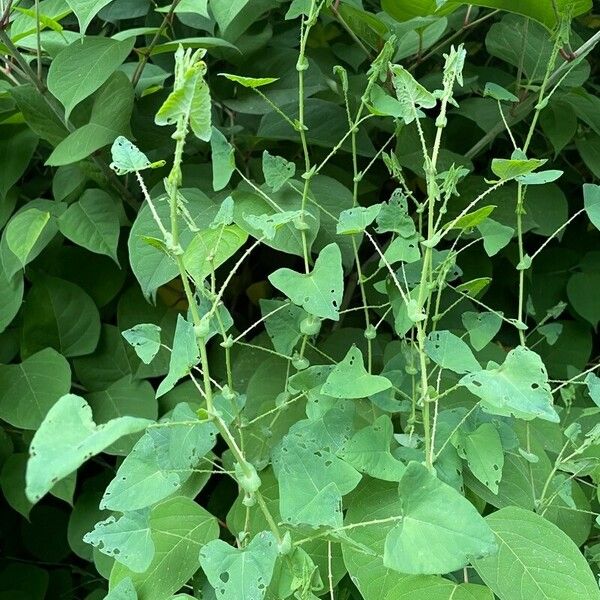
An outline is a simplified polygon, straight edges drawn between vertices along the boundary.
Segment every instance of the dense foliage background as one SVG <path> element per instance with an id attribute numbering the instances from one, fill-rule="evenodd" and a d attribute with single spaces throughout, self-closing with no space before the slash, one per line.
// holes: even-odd
<path id="1" fill-rule="evenodd" d="M 178 0 L 162 6 L 148 0 L 0 0 L 0 544 L 0 599 L 167 600 L 171 598 L 430 600 L 599 599 L 600 560 L 598 482 L 600 387 L 596 330 L 600 318 L 600 106 L 597 49 L 600 9 L 589 0 L 490 0 L 469 4 L 455 0 Z"/>

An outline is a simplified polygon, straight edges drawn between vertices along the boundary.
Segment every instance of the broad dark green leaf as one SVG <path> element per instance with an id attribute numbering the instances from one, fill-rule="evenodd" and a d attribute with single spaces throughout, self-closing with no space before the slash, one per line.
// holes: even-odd
<path id="1" fill-rule="evenodd" d="M 474 566 L 484 581 L 501 600 L 574 600 L 585 597 L 594 600 L 600 598 L 600 591 L 596 581 L 586 561 L 574 543 L 554 525 L 533 512 L 514 507 L 507 507 L 488 516 L 486 520 L 494 533 L 498 546 L 497 555 L 474 561 Z"/>
<path id="2" fill-rule="evenodd" d="M 0 417 L 5 421 L 16 427 L 23 429 L 37 429 L 50 409 L 62 396 L 70 391 L 71 383 L 71 370 L 66 359 L 52 348 L 47 348 L 31 356 L 19 365 L 0 365 Z"/>
<path id="3" fill-rule="evenodd" d="M 110 76 L 124 61 L 132 50 L 134 43 L 134 39 L 126 40 L 119 42 L 110 38 L 86 36 L 82 40 L 73 42 L 58 54 L 52 62 L 49 70 L 47 83 L 49 91 L 63 104 L 67 119 L 76 106 L 103 85 Z"/>

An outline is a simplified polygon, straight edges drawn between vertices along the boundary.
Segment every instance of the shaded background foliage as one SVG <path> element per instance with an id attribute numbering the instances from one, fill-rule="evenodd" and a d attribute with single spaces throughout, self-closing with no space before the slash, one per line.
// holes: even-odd
<path id="1" fill-rule="evenodd" d="M 152 161 L 171 157 L 174 145 L 169 128 L 155 127 L 153 117 L 171 91 L 175 42 L 206 49 L 213 122 L 235 147 L 238 167 L 251 180 L 261 180 L 261 157 L 265 150 L 301 165 L 303 158 L 296 133 L 256 94 L 217 74 L 222 71 L 277 79 L 264 92 L 292 116 L 297 112 L 298 23 L 284 18 L 290 3 L 277 0 L 184 1 L 158 8 L 146 0 L 116 0 L 85 3 L 87 11 L 66 0 L 41 0 L 41 63 L 37 63 L 35 5 L 23 1 L 11 12 L 6 1 L 0 50 L 4 58 L 0 87 L 0 388 L 1 533 L 0 598 L 102 598 L 112 560 L 81 540 L 106 513 L 98 509 L 99 498 L 133 441 L 126 439 L 61 482 L 43 502 L 32 508 L 24 493 L 25 462 L 31 437 L 56 399 L 71 390 L 87 399 L 98 423 L 123 414 L 153 419 L 191 397 L 192 383 L 181 383 L 157 401 L 153 391 L 168 369 L 169 354 L 163 348 L 150 366 L 142 363 L 120 334 L 140 322 L 159 324 L 168 340 L 186 303 L 176 272 L 152 258 L 139 236 L 154 230 L 132 174 L 121 180 L 110 170 L 110 145 L 119 134 L 134 140 Z M 468 54 L 463 87 L 456 91 L 461 110 L 451 108 L 439 168 L 461 165 L 470 171 L 450 209 L 449 218 L 460 213 L 472 197 L 484 189 L 491 158 L 510 156 L 512 145 L 500 122 L 497 101 L 482 94 L 486 81 L 496 82 L 519 96 L 504 108 L 519 146 L 525 139 L 534 92 L 543 77 L 553 44 L 547 29 L 556 26 L 550 1 L 536 3 L 535 20 L 501 10 L 507 2 L 486 2 L 483 8 L 451 1 L 434 15 L 435 0 L 340 2 L 323 12 L 308 41 L 305 86 L 307 135 L 315 163 L 320 163 L 348 130 L 342 91 L 332 67 L 341 63 L 348 70 L 349 102 L 357 106 L 365 85 L 367 67 L 391 33 L 399 39 L 394 61 L 403 64 L 430 90 L 440 86 L 443 57 L 451 42 L 464 42 Z M 548 320 L 548 312 L 564 302 L 546 327 L 539 327 L 528 341 L 542 357 L 551 380 L 566 380 L 595 362 L 600 351 L 595 333 L 600 317 L 600 233 L 582 218 L 574 220 L 536 259 L 526 278 L 527 315 L 532 326 Z M 600 179 L 600 108 L 597 54 L 574 68 L 543 112 L 530 151 L 565 172 L 559 181 L 528 189 L 524 221 L 526 251 L 531 254 L 582 206 L 581 183 Z M 260 318 L 259 300 L 278 296 L 266 278 L 277 265 L 300 269 L 302 258 L 261 245 L 233 278 L 225 299 L 239 332 Z M 492 257 L 476 245 L 463 253 L 461 282 L 489 276 L 490 280 L 478 299 L 514 317 L 518 284 L 518 241 L 514 239 Z M 195 138 L 186 144 L 183 169 L 184 187 L 189 195 L 222 201 L 240 181 L 237 175 L 225 190 L 214 192 L 209 145 Z M 312 184 L 336 212 L 353 206 L 347 142 Z M 273 371 L 273 358 L 252 346 L 237 345 L 233 350 L 236 384 L 249 395 L 266 393 L 261 387 Z M 415 128 L 407 126 L 387 146 L 404 169 L 408 187 L 418 195 L 424 192 L 423 161 Z M 360 166 L 365 167 L 395 131 L 391 119 L 371 119 L 356 140 Z M 582 547 L 596 570 L 600 557 L 591 516 L 580 513 L 576 519 L 557 516 L 554 520 Z M 383 162 L 375 163 L 359 186 L 359 202 L 364 206 L 387 200 L 396 186 Z M 224 522 L 238 492 L 233 482 L 221 477 L 203 488 L 197 501 Z M 364 347 L 361 312 L 347 313 L 322 348 L 341 361 L 349 339 Z M 562 60 L 600 28 L 600 7 L 582 1 Z M 508 184 L 489 196 L 497 223 L 516 229 L 514 206 L 516 184 Z M 215 377 L 225 377 L 223 350 L 215 343 L 209 349 Z M 505 349 L 519 344 L 516 330 L 504 326 L 497 337 Z M 78 96 L 72 88 L 91 72 L 100 84 Z M 147 188 L 159 191 L 165 172 L 159 169 L 145 173 Z M 335 222 L 323 227 L 313 246 L 318 251 L 330 242 Z M 343 307 L 350 306 L 358 293 L 355 276 L 349 276 Z M 381 364 L 389 335 L 374 343 L 374 363 Z M 19 247 L 33 226 L 43 229 L 32 248 Z M 340 586 L 342 597 L 359 597 L 347 576 Z M 597 507 L 597 499 L 578 488 L 582 505 Z M 351 248 L 339 241 L 347 270 L 352 264 Z M 377 259 L 367 245 L 360 255 L 368 265 Z M 266 333 L 258 331 L 253 346 L 269 345 Z M 18 217 L 31 208 L 40 211 L 34 221 Z M 460 322 L 461 309 L 450 313 L 448 323 Z M 424 123 L 427 140 L 433 137 L 432 121 Z M 221 282 L 232 263 L 228 261 L 217 274 Z M 233 194 L 236 201 L 247 192 L 242 186 Z M 579 392 L 565 388 L 577 405 Z M 486 357 L 502 361 L 499 349 Z M 483 499 L 487 492 L 469 482 Z M 14 44 L 21 54 L 9 59 Z M 90 36 L 80 45 L 80 30 Z"/>

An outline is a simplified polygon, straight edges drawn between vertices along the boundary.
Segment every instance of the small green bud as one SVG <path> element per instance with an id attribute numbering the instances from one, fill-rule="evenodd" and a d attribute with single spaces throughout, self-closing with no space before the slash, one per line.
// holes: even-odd
<path id="1" fill-rule="evenodd" d="M 301 356 L 297 354 L 293 358 L 292 362 L 292 366 L 298 371 L 300 371 L 304 370 L 309 367 L 310 363 L 307 358 Z"/>
<path id="2" fill-rule="evenodd" d="M 301 321 L 300 326 L 300 331 L 303 335 L 310 336 L 317 335 L 321 328 L 321 319 L 313 315 L 309 315 Z"/>
<path id="3" fill-rule="evenodd" d="M 376 338 L 377 333 L 375 328 L 372 324 L 368 324 L 370 325 L 365 329 L 364 333 L 364 337 L 368 340 L 372 340 Z"/>

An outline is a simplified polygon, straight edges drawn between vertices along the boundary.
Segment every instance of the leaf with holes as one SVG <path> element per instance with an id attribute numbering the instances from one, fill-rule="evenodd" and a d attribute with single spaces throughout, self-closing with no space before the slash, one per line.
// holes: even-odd
<path id="1" fill-rule="evenodd" d="M 498 486 L 501 480 L 504 461 L 504 451 L 499 433 L 496 427 L 490 423 L 483 423 L 474 431 L 464 435 L 459 447 L 462 452 L 473 475 L 494 493 L 498 494 Z"/>
<path id="2" fill-rule="evenodd" d="M 373 477 L 389 481 L 399 481 L 405 470 L 405 466 L 393 456 L 390 450 L 390 446 L 393 436 L 393 426 L 389 416 L 383 415 L 370 425 L 356 432 L 350 440 L 345 444 L 340 453 L 340 457 L 360 471 Z"/>
<path id="3" fill-rule="evenodd" d="M 294 163 L 287 160 L 280 156 L 272 155 L 265 149 L 262 156 L 262 168 L 266 184 L 275 192 L 279 190 L 285 183 L 295 175 L 296 167 Z"/>
<path id="4" fill-rule="evenodd" d="M 179 496 L 164 501 L 151 509 L 149 521 L 151 538 L 155 548 L 154 557 L 149 567 L 142 573 L 137 573 L 116 562 L 110 574 L 109 588 L 111 590 L 126 578 L 131 578 L 140 599 L 147 600 L 165 600 L 185 585 L 198 569 L 198 553 L 205 545 L 218 537 L 219 527 L 216 518 L 190 498 Z"/>
<path id="5" fill-rule="evenodd" d="M 378 375 L 372 375 L 365 369 L 362 352 L 354 345 L 340 363 L 336 364 L 321 389 L 321 393 L 337 398 L 353 399 L 364 398 L 386 390 L 392 387 L 392 383 L 388 378 Z"/>
<path id="6" fill-rule="evenodd" d="M 241 549 L 232 546 L 221 540 L 214 540 L 205 545 L 200 551 L 200 563 L 210 583 L 217 593 L 217 597 L 223 600 L 260 600 L 264 598 L 272 577 L 278 553 L 277 543 L 272 533 L 264 531 L 256 535 L 247 546 Z"/>
<path id="7" fill-rule="evenodd" d="M 478 312 L 467 311 L 462 314 L 462 322 L 469 335 L 469 341 L 475 350 L 480 351 L 491 342 L 500 329 L 502 324 L 502 314 L 487 311 L 489 312 L 476 313 Z"/>
<path id="8" fill-rule="evenodd" d="M 530 420 L 537 418 L 553 422 L 559 422 L 559 417 L 554 408 L 546 369 L 539 355 L 525 347 L 519 346 L 509 352 L 503 364 L 495 367 L 491 366 L 484 370 L 469 373 L 462 378 L 459 383 L 481 399 L 481 406 L 488 413 L 504 416 L 514 416 L 521 419 Z"/>
<path id="9" fill-rule="evenodd" d="M 149 520 L 150 510 L 128 511 L 117 519 L 113 516 L 97 523 L 92 531 L 84 535 L 83 541 L 97 548 L 104 554 L 111 557 L 131 570 L 138 573 L 142 573 L 147 570 L 153 559 L 155 550 L 151 535 Z"/>
<path id="10" fill-rule="evenodd" d="M 336 321 L 340 318 L 338 312 L 342 299 L 344 286 L 341 253 L 337 244 L 330 244 L 322 249 L 315 263 L 313 271 L 307 274 L 301 274 L 286 268 L 278 269 L 267 277 L 273 286 L 282 292 L 293 302 L 302 307 L 309 313 L 318 317 Z"/>
<path id="11" fill-rule="evenodd" d="M 376 204 L 368 207 L 357 207 L 348 209 L 341 212 L 339 218 L 336 228 L 336 233 L 343 235 L 352 235 L 364 232 L 366 228 L 372 224 L 380 213 L 382 206 L 381 204 Z"/>
<path id="12" fill-rule="evenodd" d="M 123 512 L 142 509 L 162 500 L 177 491 L 192 474 L 192 470 L 215 445 L 216 431 L 212 423 L 199 420 L 187 404 L 181 403 L 174 410 L 171 417 L 162 420 L 159 426 L 150 428 L 139 440 L 120 466 L 115 476 L 106 489 L 100 507 Z"/>
<path id="13" fill-rule="evenodd" d="M 134 349 L 139 358 L 146 364 L 150 364 L 160 349 L 161 343 L 161 329 L 157 324 L 150 323 L 136 325 L 128 330 L 122 332 L 123 336 Z"/>
<path id="14" fill-rule="evenodd" d="M 115 139 L 111 148 L 112 160 L 110 167 L 119 175 L 123 175 L 148 169 L 158 168 L 164 165 L 166 161 L 159 161 L 151 163 L 145 154 L 140 151 L 134 144 L 121 135 Z"/>
<path id="15" fill-rule="evenodd" d="M 86 461 L 99 453 L 123 436 L 145 429 L 152 421 L 128 416 L 116 418 L 102 425 L 96 425 L 92 419 L 92 410 L 82 398 L 68 393 L 52 406 L 33 438 L 30 447 L 30 458 L 28 462 L 26 476 L 26 496 L 33 503 L 37 503 L 53 486 L 56 482 L 73 472 Z"/>
<path id="16" fill-rule="evenodd" d="M 464 341 L 449 331 L 437 331 L 429 334 L 425 343 L 425 351 L 430 358 L 443 369 L 448 369 L 456 373 L 462 374 L 480 370 L 481 368 L 470 349 Z"/>

